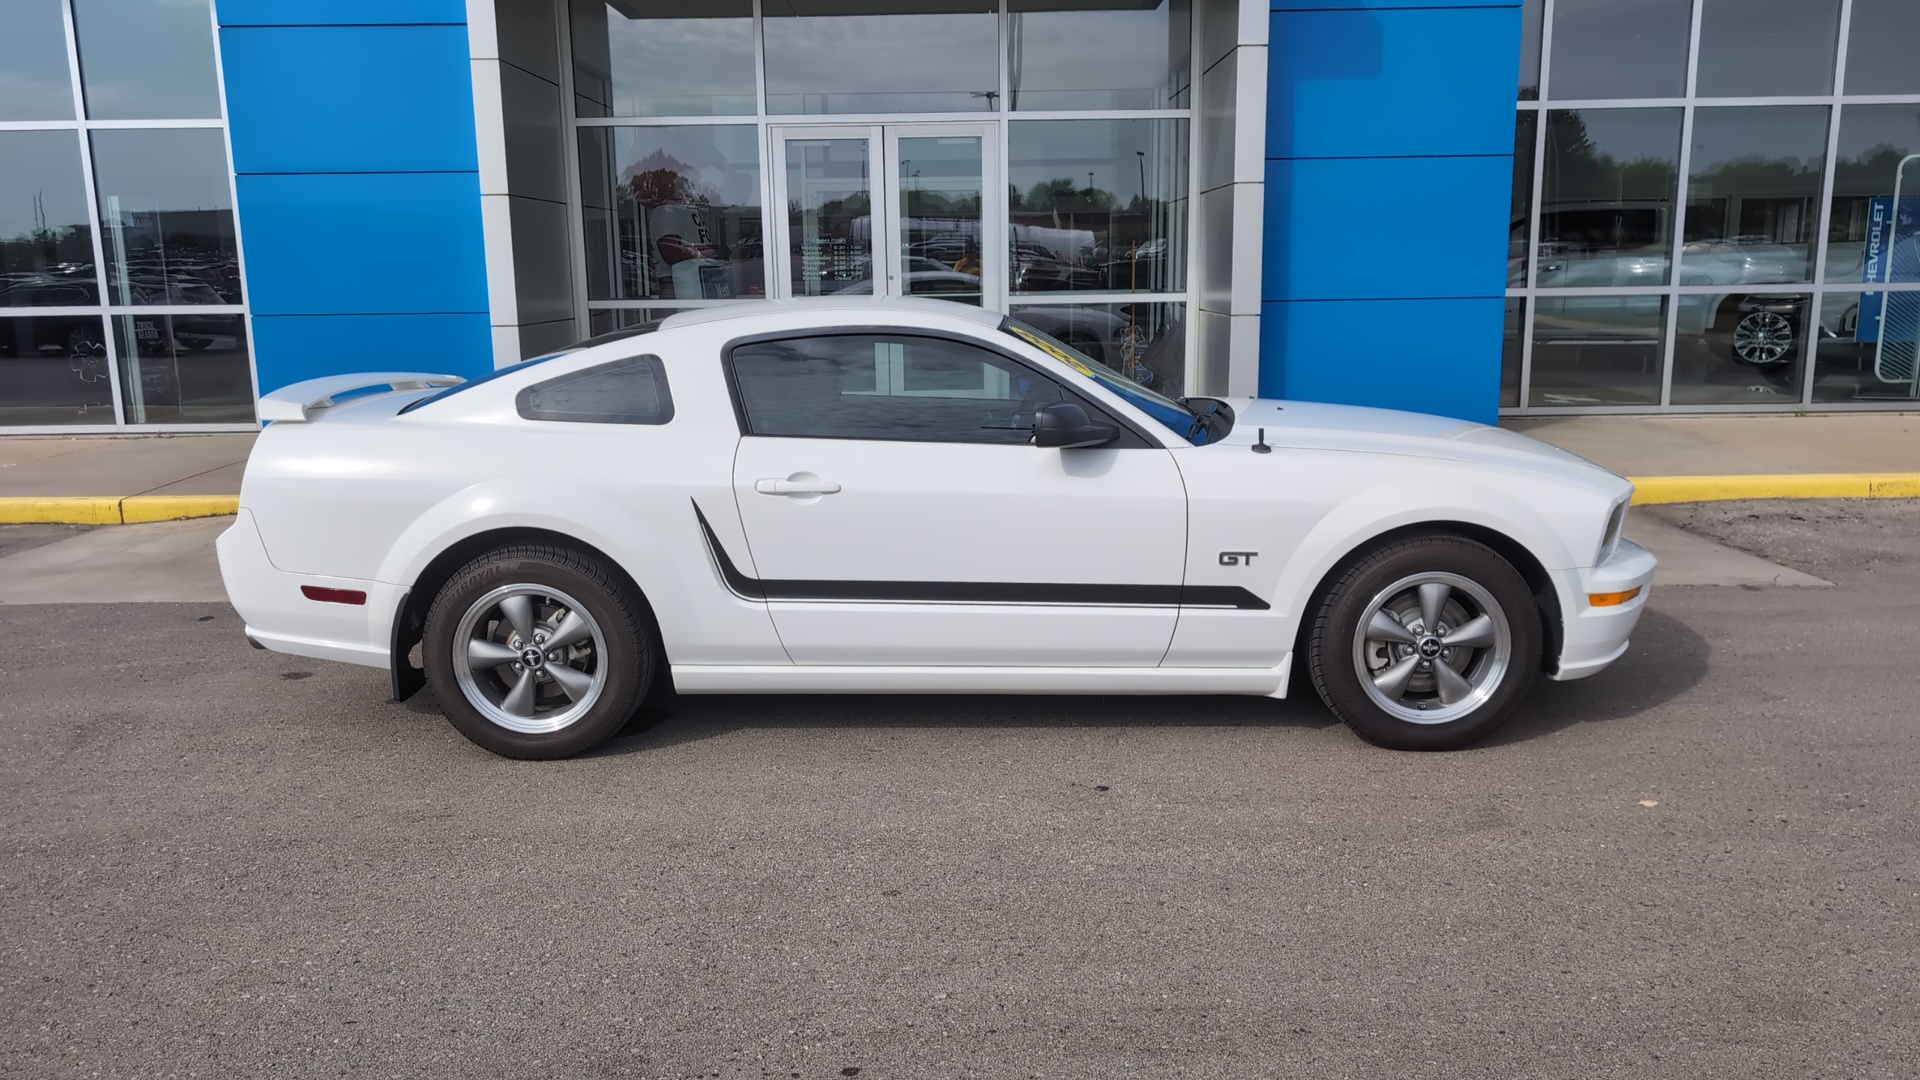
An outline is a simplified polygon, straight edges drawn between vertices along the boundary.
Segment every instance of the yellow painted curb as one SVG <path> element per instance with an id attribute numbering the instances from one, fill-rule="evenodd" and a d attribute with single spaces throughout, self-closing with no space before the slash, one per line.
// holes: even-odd
<path id="1" fill-rule="evenodd" d="M 0 523 L 37 523 L 116 524 L 121 522 L 120 497 L 102 496 L 98 497 L 0 497 Z"/>
<path id="2" fill-rule="evenodd" d="M 1741 499 L 1786 498 L 1877 498 L 1920 497 L 1920 473 L 1830 473 L 1822 474 L 1782 474 L 1638 477 L 1630 478 L 1635 484 L 1634 505 Z"/>
<path id="3" fill-rule="evenodd" d="M 232 514 L 238 509 L 238 497 L 231 495 L 171 496 L 0 497 L 0 524 L 21 523 L 113 524 L 150 522 Z"/>
<path id="4" fill-rule="evenodd" d="M 212 516 L 232 515 L 237 511 L 239 500 L 238 495 L 180 495 L 176 496 L 134 496 L 125 498 L 121 503 L 122 520 L 126 523 L 148 522 Z"/>

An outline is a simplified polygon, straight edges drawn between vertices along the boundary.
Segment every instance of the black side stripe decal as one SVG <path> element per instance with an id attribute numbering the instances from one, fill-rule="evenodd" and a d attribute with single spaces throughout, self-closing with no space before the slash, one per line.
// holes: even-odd
<path id="1" fill-rule="evenodd" d="M 1240 586 L 1202 586 L 1118 584 L 783 580 L 754 578 L 742 573 L 729 556 L 695 501 L 694 510 L 710 553 L 726 586 L 740 598 L 757 601 L 786 600 L 858 602 L 875 601 L 934 603 L 974 603 L 1145 606 L 1198 606 L 1268 611 L 1270 605 L 1252 592 Z"/>

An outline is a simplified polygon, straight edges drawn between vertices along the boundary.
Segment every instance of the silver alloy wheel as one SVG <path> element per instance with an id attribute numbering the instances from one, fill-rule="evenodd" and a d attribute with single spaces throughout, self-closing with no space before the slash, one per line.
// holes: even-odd
<path id="1" fill-rule="evenodd" d="M 1794 346 L 1794 329 L 1790 320 L 1776 312 L 1756 311 L 1745 316 L 1736 324 L 1733 334 L 1733 350 L 1739 359 L 1757 366 L 1768 366 L 1781 362 Z"/>
<path id="2" fill-rule="evenodd" d="M 498 587 L 476 600 L 459 620 L 451 650 L 455 677 L 465 697 L 486 719 L 513 732 L 542 735 L 564 729 L 584 716 L 604 690 L 607 680 L 605 637 L 592 616 L 572 597 L 550 587 L 526 583 Z"/>
<path id="3" fill-rule="evenodd" d="M 1470 579 L 1452 573 L 1434 572 L 1407 576 L 1382 589 L 1365 608 L 1354 636 L 1353 661 L 1362 687 L 1373 702 L 1396 719 L 1423 725 L 1444 724 L 1472 713 L 1497 691 L 1509 670 L 1514 640 L 1506 614 L 1488 590 Z"/>

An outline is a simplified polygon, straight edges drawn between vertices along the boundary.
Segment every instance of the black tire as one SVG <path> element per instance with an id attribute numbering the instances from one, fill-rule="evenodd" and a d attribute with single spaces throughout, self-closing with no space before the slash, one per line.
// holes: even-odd
<path id="1" fill-rule="evenodd" d="M 1435 751 L 1459 749 L 1484 738 L 1505 723 L 1525 697 L 1540 667 L 1544 636 L 1539 609 L 1524 578 L 1500 554 L 1475 541 L 1452 535 L 1421 535 L 1393 540 L 1362 553 L 1338 576 L 1312 618 L 1306 656 L 1313 684 L 1331 711 L 1365 739 L 1380 746 L 1402 750 Z M 1377 684 L 1366 665 L 1392 662 L 1401 646 L 1357 641 L 1361 623 L 1376 602 L 1411 595 L 1395 587 L 1426 574 L 1470 582 L 1499 611 L 1489 614 L 1490 626 L 1504 618 L 1507 649 L 1503 658 L 1496 648 L 1461 648 L 1460 670 L 1463 682 L 1482 677 L 1489 680 L 1455 704 L 1443 704 L 1434 674 L 1409 675 L 1434 688 L 1409 691 L 1395 706 L 1410 712 L 1425 708 L 1460 714 L 1442 722 L 1417 722 L 1398 715 L 1368 691 Z M 1459 586 L 1447 594 L 1460 630 L 1487 605 Z M 1443 662 L 1453 667 L 1453 649 L 1421 666 L 1422 630 L 1414 630 L 1403 661 L 1422 673 Z"/>
<path id="2" fill-rule="evenodd" d="M 577 755 L 616 734 L 636 712 L 653 684 L 661 653 L 648 611 L 613 569 L 595 557 L 557 546 L 530 544 L 502 548 L 478 557 L 452 576 L 433 601 L 424 625 L 422 648 L 426 678 L 450 723 L 473 743 L 498 755 L 516 759 L 549 760 Z M 605 673 L 605 680 L 590 706 L 558 730 L 534 733 L 512 730 L 486 715 L 468 696 L 455 667 L 455 649 L 462 622 L 477 603 L 497 590 L 520 585 L 548 588 L 573 599 L 599 629 L 604 650 L 594 650 L 592 671 Z"/>

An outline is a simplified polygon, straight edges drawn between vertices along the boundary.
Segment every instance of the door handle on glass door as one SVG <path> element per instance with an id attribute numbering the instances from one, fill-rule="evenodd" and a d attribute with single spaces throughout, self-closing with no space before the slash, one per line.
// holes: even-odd
<path id="1" fill-rule="evenodd" d="M 802 495 L 821 495 L 837 493 L 842 490 L 838 483 L 821 480 L 816 478 L 806 479 L 796 477 L 787 479 L 761 479 L 755 482 L 755 492 L 767 495 L 793 496 Z"/>

